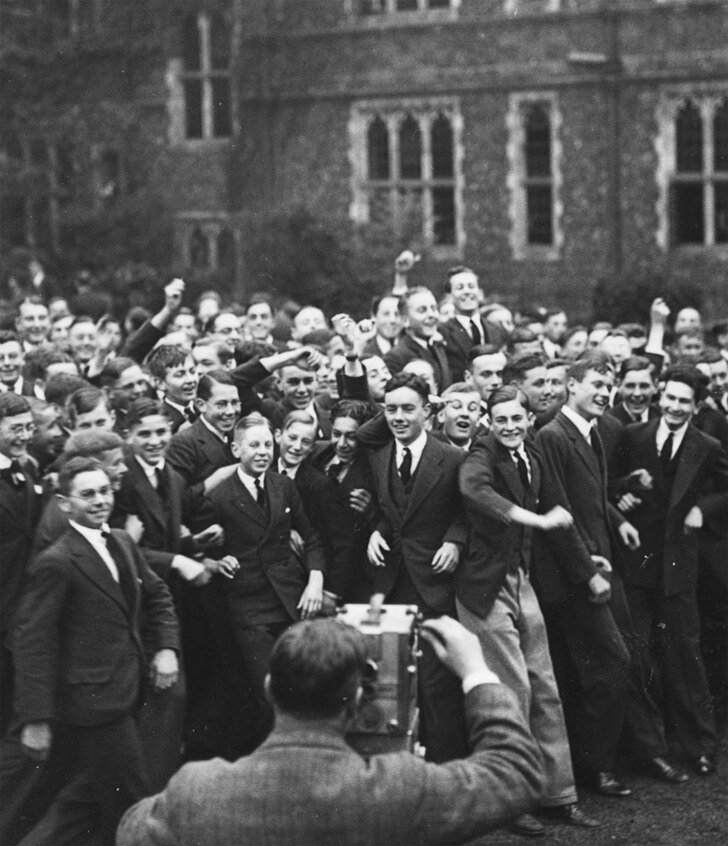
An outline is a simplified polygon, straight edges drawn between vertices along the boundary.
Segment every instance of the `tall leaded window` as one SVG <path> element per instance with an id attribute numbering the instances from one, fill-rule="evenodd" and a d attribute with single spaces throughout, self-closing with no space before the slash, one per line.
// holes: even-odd
<path id="1" fill-rule="evenodd" d="M 558 134 L 560 117 L 555 96 L 541 93 L 512 95 L 508 116 L 509 139 L 508 145 L 511 229 L 511 242 L 515 258 L 557 258 L 563 239 L 560 223 L 561 209 L 560 197 L 561 175 L 560 165 L 561 149 Z"/>
<path id="2" fill-rule="evenodd" d="M 671 242 L 675 245 L 710 245 L 728 244 L 728 98 L 707 97 L 699 99 L 687 98 L 677 107 L 673 118 L 674 166 L 671 177 L 669 208 L 671 231 Z"/>
<path id="3" fill-rule="evenodd" d="M 431 10 L 452 9 L 457 9 L 460 5 L 461 0 L 350 0 L 353 4 L 353 8 L 361 15 L 368 15 L 391 14 L 401 12 L 423 12 Z"/>
<path id="4" fill-rule="evenodd" d="M 187 16 L 182 24 L 182 61 L 180 75 L 184 100 L 184 137 L 190 139 L 207 139 L 228 137 L 232 133 L 230 79 L 230 33 L 219 16 L 201 13 Z"/>
<path id="5" fill-rule="evenodd" d="M 351 122 L 351 155 L 353 167 L 353 189 L 352 218 L 358 222 L 378 225 L 393 230 L 398 237 L 422 241 L 426 246 L 446 252 L 457 251 L 463 242 L 462 211 L 461 207 L 462 169 L 459 157 L 461 129 L 460 113 L 456 103 L 448 98 L 428 101 L 361 103 L 353 108 Z"/>

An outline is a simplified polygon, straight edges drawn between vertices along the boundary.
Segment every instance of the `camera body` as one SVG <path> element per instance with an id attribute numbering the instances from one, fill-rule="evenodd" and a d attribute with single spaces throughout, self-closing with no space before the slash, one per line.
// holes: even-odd
<path id="1" fill-rule="evenodd" d="M 368 670 L 363 681 L 363 696 L 356 714 L 352 717 L 346 731 L 347 743 L 364 756 L 385 752 L 416 751 L 418 724 L 417 693 L 417 661 L 419 650 L 419 631 L 420 617 L 417 607 L 412 605 L 382 605 L 350 604 L 339 610 L 338 619 L 358 629 L 364 636 L 367 644 Z"/>

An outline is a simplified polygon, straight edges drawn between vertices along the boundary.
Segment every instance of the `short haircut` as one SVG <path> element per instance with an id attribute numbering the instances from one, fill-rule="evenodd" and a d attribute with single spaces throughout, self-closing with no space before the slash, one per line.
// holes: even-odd
<path id="1" fill-rule="evenodd" d="M 637 355 L 629 357 L 623 361 L 620 367 L 619 374 L 620 380 L 623 380 L 629 372 L 646 370 L 650 371 L 651 378 L 654 378 L 653 373 L 653 366 L 649 359 L 643 356 L 635 356 Z"/>
<path id="2" fill-rule="evenodd" d="M 440 397 L 446 397 L 452 394 L 459 393 L 472 393 L 479 394 L 478 388 L 472 384 L 464 381 L 460 382 L 454 383 L 440 393 Z"/>
<path id="3" fill-rule="evenodd" d="M 336 337 L 337 333 L 329 329 L 318 329 L 310 332 L 301 338 L 301 343 L 318 347 L 323 351 L 332 339 Z"/>
<path id="4" fill-rule="evenodd" d="M 69 437 L 64 446 L 63 457 L 66 462 L 76 457 L 96 457 L 100 454 L 123 446 L 123 440 L 120 435 L 115 432 L 100 430 L 90 430 L 74 433 Z"/>
<path id="5" fill-rule="evenodd" d="M 205 332 L 209 334 L 215 334 L 215 328 L 214 328 L 219 317 L 226 315 L 232 315 L 236 318 L 240 316 L 230 308 L 226 308 L 219 311 L 209 318 L 204 328 Z"/>
<path id="6" fill-rule="evenodd" d="M 295 624 L 282 634 L 272 649 L 269 665 L 269 691 L 275 705 L 282 711 L 305 718 L 333 717 L 339 714 L 354 700 L 365 669 L 367 655 L 364 637 L 357 629 L 340 621 L 329 619 L 316 619 Z"/>
<path id="7" fill-rule="evenodd" d="M 578 324 L 568 329 L 563 338 L 563 343 L 565 343 L 571 339 L 575 335 L 579 333 L 584 333 L 588 335 L 589 331 L 586 326 L 582 324 Z"/>
<path id="8" fill-rule="evenodd" d="M 246 308 L 246 313 L 252 306 L 264 304 L 268 306 L 273 313 L 273 306 L 271 298 L 265 292 L 256 292 L 251 296 Z"/>
<path id="9" fill-rule="evenodd" d="M 151 352 L 147 358 L 145 363 L 150 373 L 157 379 L 161 381 L 165 379 L 167 371 L 173 368 L 179 367 L 184 365 L 190 356 L 190 353 L 183 347 L 179 345 L 166 344 L 157 347 Z"/>
<path id="10" fill-rule="evenodd" d="M 545 319 L 547 320 L 551 317 L 561 314 L 567 315 L 563 308 L 559 308 L 553 307 L 555 308 L 550 308 L 546 309 Z"/>
<path id="11" fill-rule="evenodd" d="M 25 354 L 24 375 L 30 380 L 45 380 L 48 368 L 51 364 L 62 363 L 76 363 L 73 357 L 52 344 L 42 344 Z"/>
<path id="12" fill-rule="evenodd" d="M 79 375 L 68 373 L 58 373 L 49 377 L 46 381 L 44 387 L 44 393 L 47 402 L 55 404 L 64 407 L 69 397 L 82 388 L 89 387 L 88 382 Z"/>
<path id="13" fill-rule="evenodd" d="M 400 371 L 389 379 L 385 386 L 384 393 L 389 393 L 400 388 L 408 388 L 417 393 L 425 404 L 429 403 L 430 390 L 428 384 L 422 376 L 404 371 Z"/>
<path id="14" fill-rule="evenodd" d="M 74 478 L 84 472 L 91 472 L 103 469 L 99 461 L 89 457 L 75 456 L 64 463 L 58 475 L 57 488 L 57 492 L 64 496 L 69 496 Z"/>
<path id="15" fill-rule="evenodd" d="M 96 326 L 95 320 L 89 315 L 81 315 L 74 317 L 69 327 L 69 330 L 75 326 L 86 323 L 90 323 Z"/>
<path id="16" fill-rule="evenodd" d="M 570 363 L 564 359 L 555 358 L 557 359 L 548 360 L 545 365 L 547 370 L 554 369 L 558 367 L 568 368 Z"/>
<path id="17" fill-rule="evenodd" d="M 237 366 L 248 362 L 257 356 L 260 358 L 275 354 L 276 350 L 272 345 L 263 342 L 251 340 L 247 340 L 235 346 L 234 354 L 235 362 Z"/>
<path id="18" fill-rule="evenodd" d="M 78 415 L 87 413 L 93 411 L 100 403 L 106 403 L 106 394 L 100 389 L 89 385 L 78 389 L 68 399 L 66 405 L 66 409 L 71 426 L 75 426 Z"/>
<path id="19" fill-rule="evenodd" d="M 15 331 L 7 329 L 2 329 L 0 332 L 0 345 L 12 342 L 20 343 L 19 337 Z"/>
<path id="20" fill-rule="evenodd" d="M 0 421 L 8 417 L 12 417 L 32 411 L 27 398 L 16 394 L 10 391 L 0 393 Z"/>
<path id="21" fill-rule="evenodd" d="M 675 333 L 675 342 L 684 337 L 693 338 L 704 340 L 704 332 L 702 329 L 695 327 L 690 327 L 680 330 Z"/>
<path id="22" fill-rule="evenodd" d="M 125 356 L 118 356 L 107 362 L 102 369 L 99 375 L 99 382 L 102 387 L 107 387 L 114 386 L 125 371 L 133 366 L 137 366 L 137 362 L 133 359 Z"/>
<path id="23" fill-rule="evenodd" d="M 692 388 L 695 402 L 699 402 L 705 397 L 709 380 L 695 365 L 681 363 L 668 367 L 661 375 L 660 379 L 665 385 L 670 381 L 682 383 Z"/>
<path id="24" fill-rule="evenodd" d="M 599 351 L 591 350 L 587 350 L 578 357 L 579 358 L 570 365 L 567 371 L 567 380 L 573 379 L 578 382 L 582 382 L 589 371 L 594 371 L 603 375 L 614 374 L 614 367 L 611 357 L 607 354 Z"/>
<path id="25" fill-rule="evenodd" d="M 130 333 L 134 333 L 136 331 L 152 316 L 150 311 L 142 306 L 133 306 L 127 313 L 125 319 L 125 323 L 128 323 Z"/>
<path id="26" fill-rule="evenodd" d="M 523 392 L 517 385 L 509 384 L 497 388 L 491 393 L 487 401 L 487 409 L 490 416 L 494 407 L 499 404 L 516 400 L 521 404 L 526 412 L 530 412 L 530 408 L 527 396 Z"/>
<path id="27" fill-rule="evenodd" d="M 697 359 L 697 363 L 710 364 L 718 363 L 724 360 L 724 359 L 719 350 L 713 347 L 705 347 L 698 357 Z"/>
<path id="28" fill-rule="evenodd" d="M 447 277 L 446 290 L 451 293 L 452 287 L 452 281 L 453 277 L 462 273 L 469 273 L 476 277 L 476 282 L 479 282 L 477 274 L 469 267 L 463 265 L 460 265 L 449 268 L 447 272 Z"/>
<path id="29" fill-rule="evenodd" d="M 375 317 L 384 299 L 393 299 L 397 302 L 398 306 L 400 297 L 390 292 L 384 294 L 380 295 L 374 297 L 371 302 L 371 306 L 370 310 L 372 317 Z"/>
<path id="30" fill-rule="evenodd" d="M 238 420 L 234 427 L 233 436 L 236 441 L 244 431 L 257 426 L 265 426 L 272 434 L 273 428 L 270 420 L 258 412 L 252 412 Z"/>
<path id="31" fill-rule="evenodd" d="M 332 407 L 330 411 L 330 419 L 332 422 L 338 418 L 349 418 L 355 420 L 360 426 L 374 417 L 374 411 L 369 403 L 360 400 L 346 399 L 339 399 Z"/>
<path id="32" fill-rule="evenodd" d="M 127 409 L 125 417 L 125 423 L 127 430 L 139 425 L 144 417 L 156 415 L 165 416 L 165 407 L 162 402 L 152 398 L 146 397 L 140 397 L 132 402 Z"/>
<path id="33" fill-rule="evenodd" d="M 314 416 L 303 410 L 298 409 L 288 413 L 281 424 L 280 431 L 283 432 L 287 431 L 294 423 L 300 423 L 310 426 L 317 427 L 317 421 Z"/>
<path id="34" fill-rule="evenodd" d="M 524 381 L 528 372 L 540 367 L 545 367 L 546 359 L 543 354 L 536 352 L 530 352 L 526 351 L 513 356 L 506 364 L 503 371 L 503 383 L 506 384 L 513 382 L 520 384 Z"/>
<path id="35" fill-rule="evenodd" d="M 229 372 L 225 370 L 217 369 L 202 375 L 198 381 L 196 394 L 197 398 L 207 401 L 211 397 L 215 384 L 221 384 L 235 387 L 235 384 Z"/>
<path id="36" fill-rule="evenodd" d="M 193 344 L 193 349 L 201 347 L 212 347 L 219 360 L 222 365 L 226 365 L 236 354 L 232 351 L 228 342 L 220 339 L 220 336 L 210 335 L 205 335 L 195 340 Z"/>
<path id="37" fill-rule="evenodd" d="M 34 295 L 29 295 L 23 298 L 23 300 L 19 303 L 18 308 L 19 313 L 22 309 L 23 305 L 39 305 L 44 307 L 47 312 L 48 308 L 42 297 L 38 295 L 32 294 Z"/>
<path id="38" fill-rule="evenodd" d="M 532 330 L 525 326 L 516 326 L 512 332 L 509 339 L 509 348 L 513 349 L 516 344 L 523 343 L 531 343 L 538 342 L 539 338 Z"/>
<path id="39" fill-rule="evenodd" d="M 482 343 L 472 347 L 468 354 L 468 361 L 471 363 L 477 358 L 482 356 L 498 354 L 502 350 L 497 345 L 488 343 Z"/>
<path id="40" fill-rule="evenodd" d="M 424 286 L 415 286 L 408 289 L 399 299 L 398 308 L 401 315 L 406 316 L 408 312 L 409 302 L 415 295 L 426 293 L 434 297 L 434 295 L 430 289 Z"/>

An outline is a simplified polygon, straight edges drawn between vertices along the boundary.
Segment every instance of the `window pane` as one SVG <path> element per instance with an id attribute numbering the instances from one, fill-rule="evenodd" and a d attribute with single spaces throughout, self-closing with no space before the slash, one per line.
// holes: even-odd
<path id="1" fill-rule="evenodd" d="M 429 0 L 428 7 L 432 9 L 449 8 L 451 0 Z"/>
<path id="2" fill-rule="evenodd" d="M 692 103 L 688 102 L 681 109 L 678 114 L 676 124 L 676 171 L 681 172 L 703 172 L 703 130 L 700 112 Z"/>
<path id="3" fill-rule="evenodd" d="M 454 173 L 453 154 L 453 140 L 452 129 L 449 121 L 444 115 L 439 115 L 432 125 L 431 136 L 432 158 L 432 174 L 434 178 L 452 178 Z"/>
<path id="4" fill-rule="evenodd" d="M 423 208 L 423 193 L 421 188 L 403 188 L 398 191 L 398 213 L 396 223 L 397 234 L 406 242 L 421 238 L 423 233 L 423 223 L 424 219 Z"/>
<path id="5" fill-rule="evenodd" d="M 396 7 L 398 11 L 408 11 L 417 9 L 417 0 L 396 0 Z"/>
<path id="6" fill-rule="evenodd" d="M 728 182 L 716 183 L 714 187 L 714 197 L 715 219 L 714 223 L 715 237 L 715 243 L 723 244 L 728 243 Z"/>
<path id="7" fill-rule="evenodd" d="M 411 116 L 407 116 L 400 126 L 399 134 L 400 142 L 400 177 L 404 179 L 421 179 L 421 137 L 419 125 Z"/>
<path id="8" fill-rule="evenodd" d="M 369 220 L 371 224 L 391 227 L 392 220 L 390 194 L 389 189 L 380 188 L 370 190 L 369 195 Z"/>
<path id="9" fill-rule="evenodd" d="M 190 236 L 189 243 L 189 254 L 192 267 L 200 269 L 208 269 L 210 258 L 209 251 L 209 245 L 206 237 L 200 229 L 196 227 Z"/>
<path id="10" fill-rule="evenodd" d="M 390 174 L 388 130 L 386 124 L 381 118 L 378 117 L 370 124 L 367 135 L 368 173 L 368 179 L 388 179 Z"/>
<path id="11" fill-rule="evenodd" d="M 56 156 L 56 181 L 59 188 L 68 190 L 72 187 L 74 179 L 74 160 L 73 150 L 70 144 L 61 143 L 57 145 L 55 150 Z"/>
<path id="12" fill-rule="evenodd" d="M 213 109 L 213 133 L 214 137 L 225 137 L 230 136 L 232 131 L 231 122 L 231 110 L 230 81 L 228 77 L 222 78 L 212 78 L 212 85 Z"/>
<path id="13" fill-rule="evenodd" d="M 25 230 L 25 205 L 22 198 L 3 195 L 0 199 L 0 244 L 6 249 L 22 245 L 26 243 Z"/>
<path id="14" fill-rule="evenodd" d="M 454 244 L 456 240 L 455 225 L 455 212 L 454 189 L 449 187 L 435 187 L 432 192 L 433 204 L 433 233 L 434 243 L 443 245 Z"/>
<path id="15" fill-rule="evenodd" d="M 526 188 L 527 213 L 528 244 L 552 245 L 553 241 L 552 208 L 552 190 L 550 185 L 533 185 Z"/>
<path id="16" fill-rule="evenodd" d="M 231 231 L 227 229 L 223 229 L 217 237 L 217 251 L 218 265 L 219 269 L 231 272 L 234 270 L 234 258 L 235 254 L 234 247 L 234 239 Z"/>
<path id="17" fill-rule="evenodd" d="M 703 200 L 704 188 L 702 183 L 682 184 L 673 184 L 673 209 L 674 239 L 676 244 L 704 243 L 704 235 Z"/>
<path id="18" fill-rule="evenodd" d="M 202 138 L 203 133 L 202 120 L 202 82 L 198 79 L 189 79 L 184 81 L 185 103 L 185 134 L 187 138 Z"/>
<path id="19" fill-rule="evenodd" d="M 197 16 L 191 15 L 185 19 L 182 30 L 182 54 L 184 71 L 198 71 L 200 68 L 200 43 Z"/>
<path id="20" fill-rule="evenodd" d="M 222 19 L 218 15 L 211 17 L 210 24 L 210 43 L 211 65 L 212 69 L 227 69 L 229 64 L 230 42 L 230 32 L 226 27 Z"/>
<path id="21" fill-rule="evenodd" d="M 359 0 L 359 13 L 363 15 L 378 14 L 386 11 L 386 0 Z"/>
<path id="22" fill-rule="evenodd" d="M 551 176 L 551 147 L 550 124 L 549 116 L 545 108 L 541 106 L 532 106 L 528 111 L 525 122 L 525 146 L 526 176 Z"/>
<path id="23" fill-rule="evenodd" d="M 32 225 L 37 245 L 44 248 L 52 248 L 52 240 L 49 202 L 47 197 L 41 197 L 34 200 L 31 207 Z"/>
<path id="24" fill-rule="evenodd" d="M 723 101 L 722 105 L 715 112 L 713 125 L 714 131 L 714 170 L 718 172 L 724 172 L 728 171 L 728 101 Z"/>

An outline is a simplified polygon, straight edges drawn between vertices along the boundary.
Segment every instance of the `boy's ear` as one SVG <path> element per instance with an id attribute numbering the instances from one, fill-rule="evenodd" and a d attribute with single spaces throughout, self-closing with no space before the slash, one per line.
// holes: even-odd
<path id="1" fill-rule="evenodd" d="M 56 500 L 58 504 L 59 509 L 65 514 L 69 514 L 71 509 L 71 504 L 68 498 L 64 495 L 60 494 L 56 494 Z"/>

